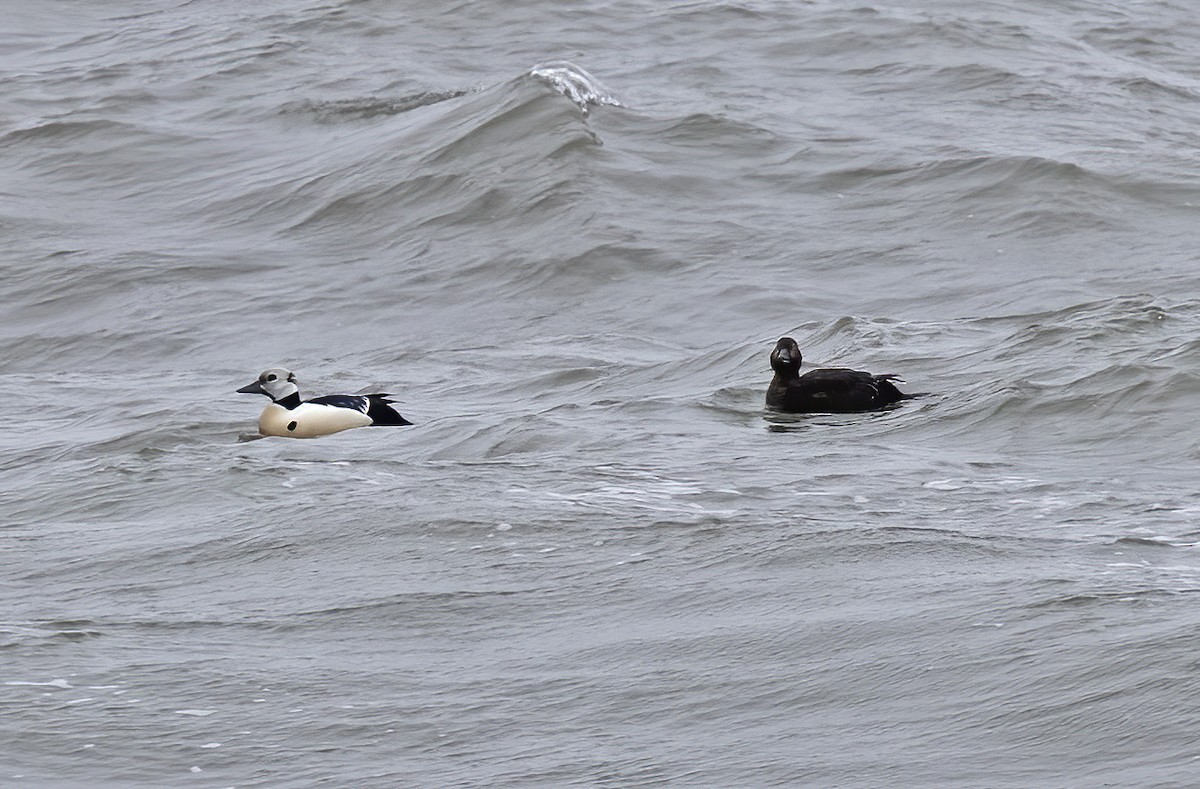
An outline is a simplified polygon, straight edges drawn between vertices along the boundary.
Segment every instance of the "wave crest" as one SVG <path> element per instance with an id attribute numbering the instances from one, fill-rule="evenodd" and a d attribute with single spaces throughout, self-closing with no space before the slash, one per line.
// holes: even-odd
<path id="1" fill-rule="evenodd" d="M 592 106 L 623 106 L 601 82 L 581 67 L 566 61 L 551 61 L 534 67 L 529 73 L 530 76 L 542 81 L 571 100 L 586 115 Z"/>

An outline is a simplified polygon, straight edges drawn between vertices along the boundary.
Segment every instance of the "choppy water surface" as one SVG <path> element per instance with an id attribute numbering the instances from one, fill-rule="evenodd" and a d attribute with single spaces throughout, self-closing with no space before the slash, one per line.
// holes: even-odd
<path id="1" fill-rule="evenodd" d="M 0 383 L 8 409 L 0 441 L 4 611 L 0 625 L 0 784 L 7 786 L 1180 786 L 1194 783 L 1200 757 L 1198 444 L 1200 71 L 1194 8 L 1178 2 L 925 4 L 745 3 L 434 4 L 362 2 L 5 4 L 0 63 Z M 277 363 L 297 370 L 304 393 L 392 390 L 415 428 L 352 431 L 316 441 L 245 440 L 264 401 L 232 392 Z M 762 413 L 769 347 L 783 333 L 797 337 L 809 363 L 902 374 L 925 397 L 882 413 L 781 418 Z"/>

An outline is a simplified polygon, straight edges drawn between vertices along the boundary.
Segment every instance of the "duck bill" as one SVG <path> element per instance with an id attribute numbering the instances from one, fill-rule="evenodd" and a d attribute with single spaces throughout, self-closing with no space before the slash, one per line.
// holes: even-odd
<path id="1" fill-rule="evenodd" d="M 258 394 L 267 395 L 268 393 L 263 390 L 259 382 L 257 381 L 238 389 L 236 393 Z"/>

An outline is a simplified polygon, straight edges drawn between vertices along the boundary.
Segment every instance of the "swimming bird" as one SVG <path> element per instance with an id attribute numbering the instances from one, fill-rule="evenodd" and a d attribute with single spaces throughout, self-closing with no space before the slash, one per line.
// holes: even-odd
<path id="1" fill-rule="evenodd" d="M 412 425 L 392 407 L 389 394 L 331 395 L 301 401 L 294 373 L 284 368 L 271 368 L 261 373 L 254 382 L 237 390 L 238 393 L 261 394 L 270 397 L 272 401 L 260 415 L 258 426 L 262 435 L 303 438 L 313 438 L 363 426 L 397 426 Z"/>
<path id="2" fill-rule="evenodd" d="M 792 413 L 851 412 L 877 409 L 914 396 L 900 392 L 892 382 L 902 379 L 895 375 L 879 375 L 843 368 L 817 369 L 800 376 L 802 356 L 797 344 L 791 337 L 782 337 L 769 356 L 774 375 L 766 394 L 766 405 L 770 408 Z"/>

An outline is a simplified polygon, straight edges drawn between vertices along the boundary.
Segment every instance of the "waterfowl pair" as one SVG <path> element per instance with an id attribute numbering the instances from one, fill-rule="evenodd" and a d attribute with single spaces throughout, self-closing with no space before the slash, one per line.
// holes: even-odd
<path id="1" fill-rule="evenodd" d="M 261 413 L 258 425 L 260 433 L 267 436 L 314 438 L 362 426 L 399 426 L 412 424 L 394 409 L 388 395 L 380 393 L 357 395 L 329 395 L 301 401 L 294 373 L 282 368 L 272 368 L 261 373 L 256 381 L 237 390 L 239 393 L 262 394 L 273 400 Z"/>
<path id="2" fill-rule="evenodd" d="M 282 368 L 272 368 L 261 373 L 256 381 L 236 391 L 267 396 L 273 400 L 260 415 L 258 426 L 262 435 L 301 438 L 313 438 L 363 426 L 400 426 L 412 424 L 393 408 L 388 394 L 330 395 L 302 401 L 292 372 Z M 802 355 L 794 338 L 782 337 L 769 357 L 774 376 L 767 389 L 766 404 L 769 408 L 792 413 L 856 412 L 878 409 L 915 396 L 900 391 L 892 382 L 901 379 L 893 374 L 878 375 L 846 368 L 817 369 L 800 376 Z"/>

